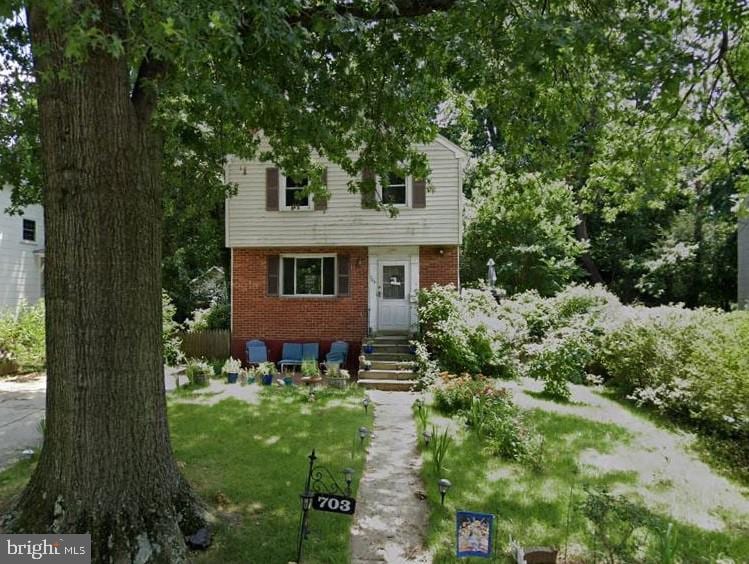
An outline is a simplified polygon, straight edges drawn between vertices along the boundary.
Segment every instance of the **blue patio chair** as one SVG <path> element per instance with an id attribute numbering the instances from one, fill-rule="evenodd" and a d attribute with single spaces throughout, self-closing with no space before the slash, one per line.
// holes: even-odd
<path id="1" fill-rule="evenodd" d="M 264 342 L 260 340 L 252 340 L 246 342 L 246 360 L 248 365 L 258 365 L 262 363 L 267 362 L 268 358 L 267 352 L 267 348 Z"/>
<path id="2" fill-rule="evenodd" d="M 348 343 L 341 341 L 336 341 L 332 343 L 330 350 L 326 355 L 325 364 L 336 363 L 343 365 L 345 365 L 347 361 L 348 349 Z"/>
<path id="3" fill-rule="evenodd" d="M 301 366 L 303 355 L 302 356 L 303 346 L 299 343 L 284 343 L 282 349 L 282 359 L 278 362 L 281 372 L 287 366 Z"/>
<path id="4" fill-rule="evenodd" d="M 319 343 L 303 343 L 302 360 L 304 361 L 313 360 L 317 363 L 319 356 Z"/>

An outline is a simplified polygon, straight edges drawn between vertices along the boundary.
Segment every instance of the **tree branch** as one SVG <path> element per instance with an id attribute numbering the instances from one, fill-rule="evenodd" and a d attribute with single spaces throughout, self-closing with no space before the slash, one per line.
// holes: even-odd
<path id="1" fill-rule="evenodd" d="M 315 18 L 333 15 L 342 16 L 349 16 L 366 20 L 373 21 L 424 16 L 436 12 L 445 12 L 454 6 L 457 0 L 396 0 L 391 4 L 386 3 L 374 10 L 369 7 L 360 5 L 343 3 L 309 8 L 287 18 L 287 22 L 292 25 L 297 24 L 304 26 L 310 25 Z"/>
<path id="2" fill-rule="evenodd" d="M 165 62 L 154 57 L 152 51 L 149 49 L 140 64 L 131 96 L 131 101 L 139 117 L 143 121 L 147 121 L 156 106 L 158 96 L 155 83 L 166 75 L 169 69 L 169 65 Z"/>
<path id="3" fill-rule="evenodd" d="M 742 100 L 747 110 L 749 110 L 749 96 L 744 92 L 735 75 L 733 68 L 727 56 L 723 61 L 729 78 L 731 82 L 734 86 L 739 96 Z"/>

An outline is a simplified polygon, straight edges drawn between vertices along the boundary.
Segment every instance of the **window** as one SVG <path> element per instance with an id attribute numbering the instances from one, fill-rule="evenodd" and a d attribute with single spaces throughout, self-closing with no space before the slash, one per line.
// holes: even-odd
<path id="1" fill-rule="evenodd" d="M 327 256 L 302 255 L 298 256 L 282 256 L 282 294 L 286 296 L 333 296 L 336 292 L 336 256 Z"/>
<path id="2" fill-rule="evenodd" d="M 284 179 L 284 188 L 282 208 L 286 210 L 303 210 L 310 209 L 310 195 L 304 193 L 308 186 L 308 178 L 296 179 L 287 176 Z"/>
<path id="3" fill-rule="evenodd" d="M 382 203 L 388 205 L 407 205 L 407 180 L 405 177 L 392 173 L 388 175 L 387 179 L 383 179 L 382 194 Z"/>
<path id="4" fill-rule="evenodd" d="M 33 220 L 23 219 L 22 232 L 22 240 L 25 241 L 32 242 L 36 241 L 36 222 Z"/>

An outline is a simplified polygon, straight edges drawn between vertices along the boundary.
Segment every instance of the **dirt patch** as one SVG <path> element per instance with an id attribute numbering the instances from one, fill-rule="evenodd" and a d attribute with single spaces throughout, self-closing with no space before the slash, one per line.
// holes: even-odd
<path id="1" fill-rule="evenodd" d="M 639 482 L 632 486 L 621 486 L 617 493 L 639 496 L 651 508 L 671 515 L 676 519 L 709 530 L 749 527 L 749 491 L 719 475 L 690 450 L 695 439 L 693 435 L 664 429 L 628 410 L 616 402 L 602 396 L 592 388 L 570 384 L 573 404 L 562 404 L 541 399 L 535 394 L 543 388 L 542 382 L 525 378 L 518 382 L 502 382 L 502 386 L 512 390 L 517 404 L 525 409 L 536 409 L 585 418 L 596 422 L 616 424 L 630 431 L 634 437 L 628 444 L 617 446 L 612 452 L 602 453 L 592 449 L 583 452 L 580 460 L 583 472 L 590 474 L 615 471 L 635 472 Z"/>

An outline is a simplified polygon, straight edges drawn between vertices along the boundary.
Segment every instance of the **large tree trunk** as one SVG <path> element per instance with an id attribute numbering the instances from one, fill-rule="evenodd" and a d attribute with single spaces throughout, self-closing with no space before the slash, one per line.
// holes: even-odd
<path id="1" fill-rule="evenodd" d="M 47 372 L 46 430 L 39 463 L 7 526 L 19 532 L 91 532 L 93 562 L 132 562 L 138 553 L 140 562 L 180 562 L 185 556 L 184 535 L 203 525 L 201 508 L 177 469 L 169 441 L 161 350 L 161 207 L 159 181 L 159 142 L 131 100 L 127 62 L 94 50 L 82 64 L 63 63 L 61 30 L 49 30 L 43 10 L 34 7 L 28 12 L 38 78 L 64 67 L 71 71 L 69 78 L 54 77 L 41 83 L 38 99 L 43 163 L 45 175 Z"/>

